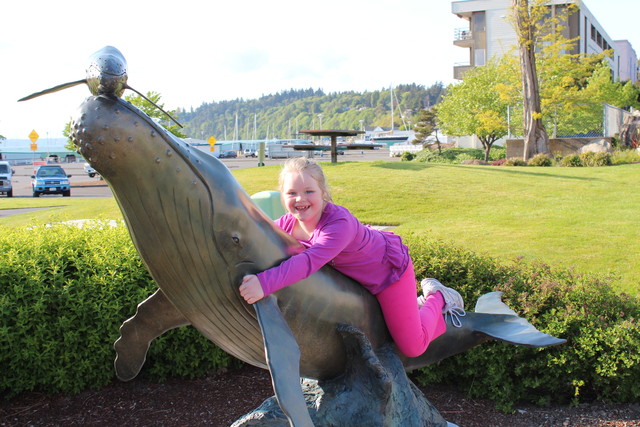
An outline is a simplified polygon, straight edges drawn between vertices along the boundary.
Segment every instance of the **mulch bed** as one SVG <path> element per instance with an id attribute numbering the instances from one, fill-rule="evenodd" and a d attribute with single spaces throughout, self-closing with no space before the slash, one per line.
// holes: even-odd
<path id="1" fill-rule="evenodd" d="M 126 383 L 116 381 L 100 390 L 89 390 L 74 396 L 47 396 L 41 393 L 27 393 L 9 401 L 0 401 L 0 426 L 228 426 L 240 417 L 258 406 L 273 393 L 268 372 L 246 365 L 237 369 L 227 369 L 204 378 L 189 380 L 173 379 L 161 384 L 139 379 Z M 462 391 L 434 386 L 433 390 L 422 388 L 426 396 L 448 421 L 463 427 L 492 426 L 528 427 L 533 426 L 608 426 L 621 427 L 640 426 L 640 404 L 608 405 L 599 403 L 585 404 L 576 407 L 558 406 L 543 408 L 523 405 L 513 414 L 506 414 L 497 410 L 489 399 L 469 399 Z"/>

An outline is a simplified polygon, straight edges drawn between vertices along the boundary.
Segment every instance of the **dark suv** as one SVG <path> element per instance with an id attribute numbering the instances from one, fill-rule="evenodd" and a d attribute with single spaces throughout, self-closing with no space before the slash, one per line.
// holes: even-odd
<path id="1" fill-rule="evenodd" d="M 61 166 L 53 165 L 43 165 L 38 168 L 35 174 L 31 176 L 32 182 L 33 197 L 38 197 L 43 194 L 61 194 L 65 197 L 69 197 L 71 195 L 69 178 L 72 176 L 67 174 Z"/>

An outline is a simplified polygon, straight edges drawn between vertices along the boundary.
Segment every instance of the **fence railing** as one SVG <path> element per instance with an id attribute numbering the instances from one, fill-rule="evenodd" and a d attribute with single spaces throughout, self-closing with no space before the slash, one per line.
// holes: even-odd
<path id="1" fill-rule="evenodd" d="M 620 130 L 625 118 L 632 113 L 605 103 L 582 103 L 569 106 L 559 105 L 551 107 L 550 112 L 543 117 L 543 122 L 550 137 L 555 138 L 580 137 L 612 137 L 620 133 Z M 523 112 L 521 106 L 509 106 L 507 110 L 508 138 L 517 138 L 523 136 Z"/>

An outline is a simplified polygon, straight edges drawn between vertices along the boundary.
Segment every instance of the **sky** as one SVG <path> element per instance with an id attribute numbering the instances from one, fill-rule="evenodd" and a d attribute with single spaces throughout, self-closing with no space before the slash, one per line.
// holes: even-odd
<path id="1" fill-rule="evenodd" d="M 18 104 L 19 98 L 59 84 L 84 79 L 88 56 L 108 44 L 122 51 L 128 63 L 129 85 L 141 92 L 156 91 L 167 109 L 196 108 L 205 103 L 241 98 L 250 99 L 290 89 L 315 88 L 328 92 L 380 90 L 392 85 L 414 83 L 429 86 L 437 82 L 453 83 L 453 64 L 467 62 L 468 50 L 453 46 L 454 30 L 468 25 L 451 13 L 451 2 L 438 0 L 325 0 L 321 2 L 300 0 L 228 0 L 224 1 L 110 0 L 106 2 L 88 2 L 84 0 L 23 0 L 19 2 L 3 2 L 0 6 L 0 134 L 9 139 L 26 139 L 33 129 L 43 138 L 61 138 L 63 127 L 76 113 L 77 108 L 90 93 L 85 84 Z M 627 39 L 640 55 L 640 33 L 637 29 L 637 18 L 640 14 L 640 2 L 628 0 L 586 0 L 585 4 L 613 39 Z"/>

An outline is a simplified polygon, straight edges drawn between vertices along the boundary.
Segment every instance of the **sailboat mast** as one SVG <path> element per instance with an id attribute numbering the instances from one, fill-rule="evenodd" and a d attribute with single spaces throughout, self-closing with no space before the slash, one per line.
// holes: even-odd
<path id="1" fill-rule="evenodd" d="M 254 114 L 254 122 L 253 137 L 254 142 L 257 138 L 257 114 Z"/>
<path id="2" fill-rule="evenodd" d="M 237 141 L 238 139 L 238 115 L 236 112 L 235 117 L 234 135 L 234 141 Z"/>
<path id="3" fill-rule="evenodd" d="M 391 108 L 391 130 L 392 134 L 394 130 L 394 111 L 393 92 L 393 88 L 394 87 L 390 86 Z"/>

